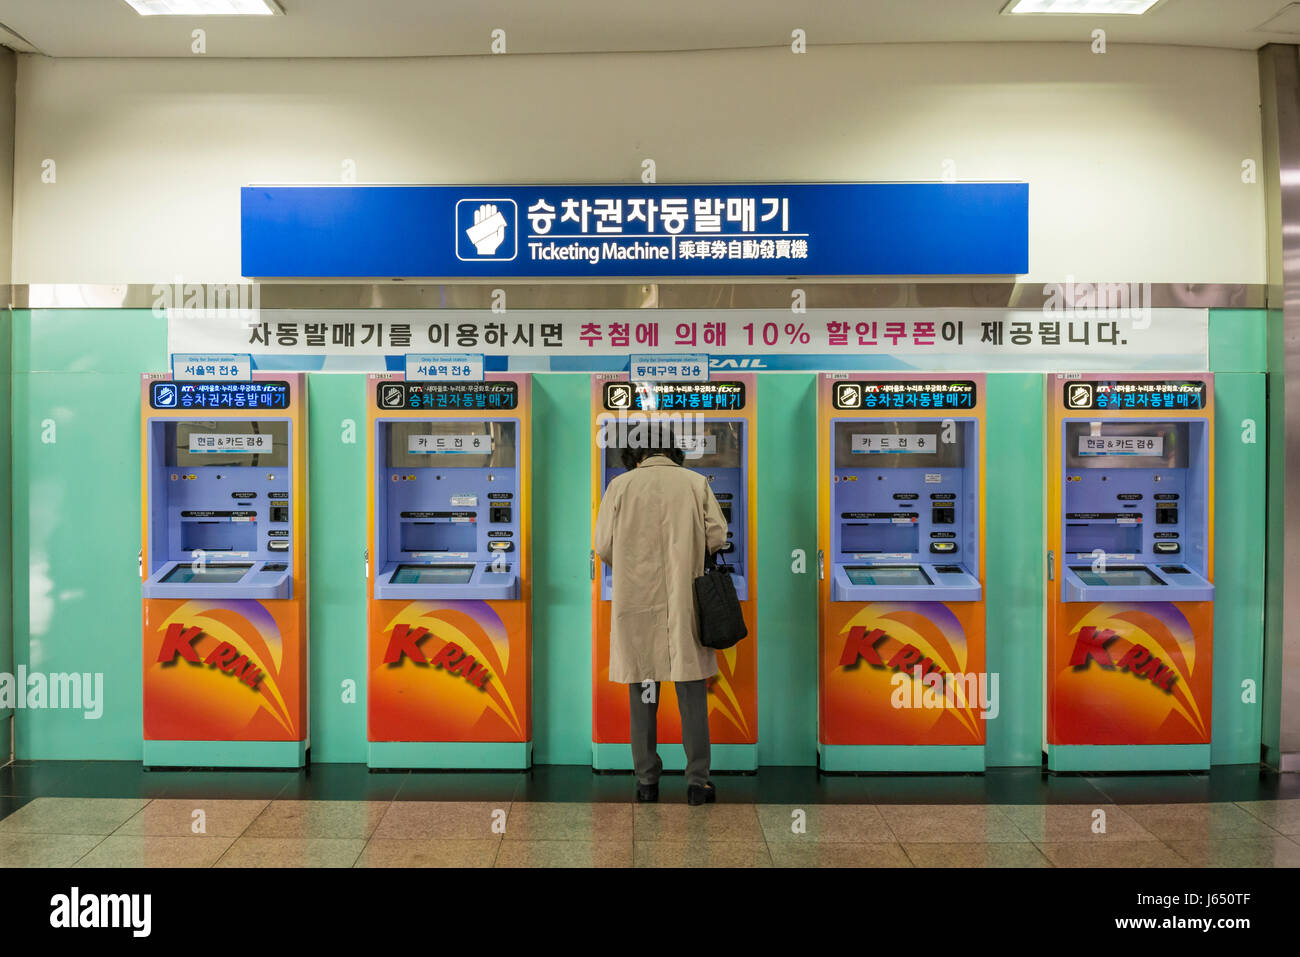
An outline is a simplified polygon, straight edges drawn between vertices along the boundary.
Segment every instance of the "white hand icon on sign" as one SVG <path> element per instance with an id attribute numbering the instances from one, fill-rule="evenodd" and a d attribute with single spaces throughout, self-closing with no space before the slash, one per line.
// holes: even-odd
<path id="1" fill-rule="evenodd" d="M 478 254 L 482 256 L 493 255 L 504 238 L 506 221 L 495 204 L 483 204 L 474 212 L 474 225 L 464 230 L 475 247 Z"/>

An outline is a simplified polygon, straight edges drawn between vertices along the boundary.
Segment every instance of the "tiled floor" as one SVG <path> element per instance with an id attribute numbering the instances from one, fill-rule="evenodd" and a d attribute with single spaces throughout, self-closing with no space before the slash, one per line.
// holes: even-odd
<path id="1" fill-rule="evenodd" d="M 1015 867 L 1080 866 L 1163 867 L 1207 866 L 1300 867 L 1300 799 L 1242 804 L 1072 805 L 712 805 L 551 802 L 497 804 L 493 802 L 237 800 L 36 797 L 0 822 L 0 866 L 159 867 L 352 867 L 724 866 Z"/>
<path id="2" fill-rule="evenodd" d="M 318 765 L 301 772 L 147 772 L 130 763 L 21 764 L 0 769 L 0 866 L 156 867 L 665 866 L 1073 867 L 1300 866 L 1300 783 L 1295 775 L 1262 775 L 1258 769 L 1217 769 L 1213 774 L 1070 778 L 1001 770 L 984 775 L 823 777 L 808 769 L 765 768 L 755 776 L 719 776 L 720 804 L 697 808 L 686 806 L 681 778 L 665 777 L 662 804 L 636 805 L 630 801 L 630 777 L 595 775 L 583 768 L 536 768 L 525 774 L 369 774 L 357 766 Z"/>

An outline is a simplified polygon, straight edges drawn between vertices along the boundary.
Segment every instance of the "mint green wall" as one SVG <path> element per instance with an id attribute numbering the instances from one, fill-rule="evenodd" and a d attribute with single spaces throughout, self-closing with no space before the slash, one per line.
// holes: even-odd
<path id="1" fill-rule="evenodd" d="M 986 766 L 1038 766 L 1041 761 L 1043 709 L 1045 552 L 1044 548 L 1043 375 L 1034 374 L 992 374 L 987 377 L 985 520 L 985 580 L 987 671 L 999 675 L 1000 714 L 987 726 Z"/>
<path id="2" fill-rule="evenodd" d="M 1267 536 L 1266 561 L 1268 572 L 1266 582 L 1262 741 L 1266 763 L 1277 768 L 1281 758 L 1281 713 L 1283 650 L 1283 593 L 1286 585 L 1284 551 L 1286 463 L 1284 316 L 1280 309 L 1267 312 L 1267 365 L 1270 384 L 1268 394 L 1267 528 L 1276 532 Z"/>
<path id="3" fill-rule="evenodd" d="M 1214 679 L 1211 762 L 1215 764 L 1254 764 L 1260 760 L 1261 732 L 1267 698 L 1264 687 L 1264 617 L 1266 577 L 1266 525 L 1262 508 L 1267 498 L 1268 438 L 1268 379 L 1264 372 L 1268 359 L 1267 313 L 1253 310 L 1224 310 L 1211 313 L 1211 368 L 1215 372 L 1216 424 Z"/>
<path id="4" fill-rule="evenodd" d="M 31 759 L 140 759 L 138 374 L 167 367 L 165 322 L 146 311 L 61 311 L 13 313 L 13 613 L 16 662 L 49 671 L 103 671 L 107 702 L 103 719 L 86 722 L 78 712 L 30 711 L 18 715 L 18 756 Z M 814 375 L 773 373 L 759 379 L 758 513 L 760 762 L 766 765 L 812 765 L 816 741 L 816 527 Z M 582 375 L 544 374 L 534 376 L 534 759 L 541 764 L 590 762 L 590 650 L 588 380 Z M 1006 373 L 988 376 L 986 592 L 989 669 L 1000 674 L 1001 712 L 989 725 L 987 759 L 990 766 L 1037 766 L 1040 761 L 1043 663 L 1042 376 Z M 314 374 L 309 383 L 312 760 L 359 763 L 365 759 L 364 588 L 364 389 L 357 374 Z M 1215 762 L 1256 761 L 1262 708 L 1240 703 L 1242 680 L 1260 680 L 1262 665 L 1264 434 L 1264 313 L 1218 311 L 1212 315 L 1212 363 L 1219 376 Z M 1252 417 L 1260 423 L 1259 443 L 1241 443 L 1241 421 Z M 795 572 L 796 550 L 803 551 L 803 572 Z"/>
<path id="5" fill-rule="evenodd" d="M 11 503 L 11 446 L 12 344 L 12 315 L 8 309 L 0 310 L 0 420 L 3 436 L 0 440 L 0 502 Z M 0 508 L 0 673 L 13 673 L 12 596 L 11 584 L 12 528 L 12 507 Z M 10 757 L 9 719 L 12 715 L 12 709 L 0 707 L 0 765 Z"/>

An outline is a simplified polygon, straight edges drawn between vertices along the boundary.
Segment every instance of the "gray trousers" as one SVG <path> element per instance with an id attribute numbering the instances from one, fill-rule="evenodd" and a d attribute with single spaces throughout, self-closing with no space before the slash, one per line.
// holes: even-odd
<path id="1" fill-rule="evenodd" d="M 686 776 L 688 785 L 703 785 L 709 783 L 710 745 L 707 705 L 707 679 L 674 682 L 678 702 L 686 760 Z M 630 718 L 630 736 L 637 782 L 643 786 L 656 785 L 664 767 L 657 753 L 657 713 L 661 683 L 655 682 L 652 697 L 649 686 L 629 684 Z"/>

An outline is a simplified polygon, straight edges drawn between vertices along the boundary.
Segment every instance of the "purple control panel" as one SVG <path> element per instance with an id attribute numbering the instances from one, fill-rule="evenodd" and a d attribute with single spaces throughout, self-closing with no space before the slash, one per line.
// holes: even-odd
<path id="1" fill-rule="evenodd" d="M 946 417 L 931 419 L 838 419 L 832 421 L 831 556 L 831 601 L 925 600 L 942 601 L 978 601 L 982 594 L 979 572 L 979 527 L 978 420 Z"/>
<path id="2" fill-rule="evenodd" d="M 1204 419 L 1135 421 L 1131 419 L 1087 421 L 1074 419 L 1063 422 L 1062 600 L 1070 601 L 1185 601 L 1212 600 L 1213 587 L 1206 578 L 1208 571 L 1207 424 Z"/>
<path id="3" fill-rule="evenodd" d="M 522 547 L 520 535 L 519 419 L 512 418 L 483 418 L 402 419 L 376 420 L 375 501 L 375 599 L 514 599 L 519 597 L 518 550 Z"/>
<path id="4" fill-rule="evenodd" d="M 149 567 L 144 572 L 143 594 L 145 598 L 283 599 L 292 597 L 293 555 L 291 422 L 287 419 L 207 420 L 166 418 L 147 421 L 147 452 Z"/>

